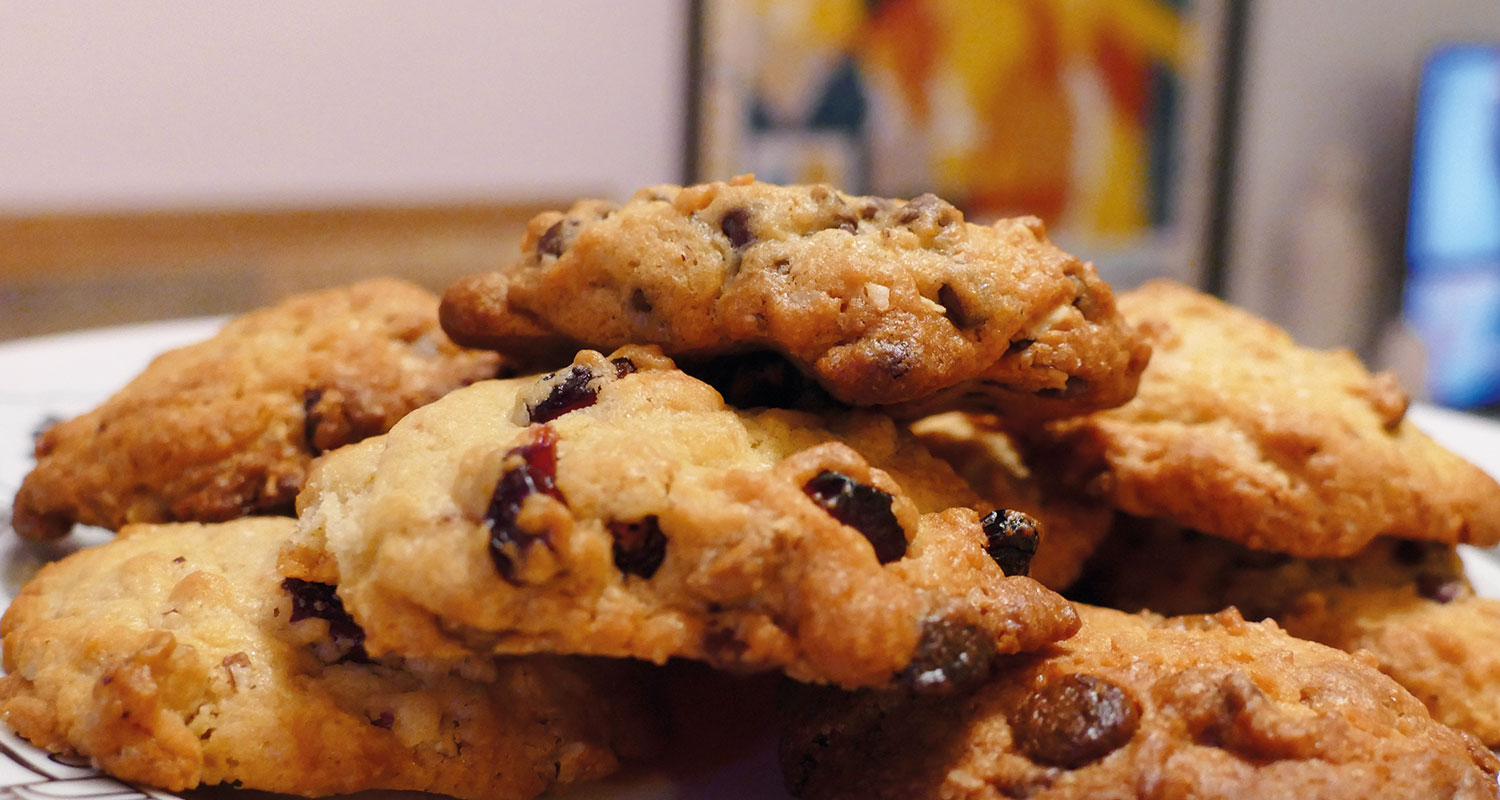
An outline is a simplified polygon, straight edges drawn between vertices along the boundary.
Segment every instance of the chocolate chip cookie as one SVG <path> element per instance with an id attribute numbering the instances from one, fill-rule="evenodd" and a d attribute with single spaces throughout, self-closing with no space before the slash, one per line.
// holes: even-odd
<path id="1" fill-rule="evenodd" d="M 1098 553 L 1079 589 L 1087 600 L 1129 610 L 1148 609 L 1169 614 L 1210 612 L 1234 605 L 1251 619 L 1273 618 L 1291 634 L 1351 652 L 1365 650 L 1382 670 L 1424 702 L 1437 720 L 1471 733 L 1490 746 L 1500 745 L 1500 601 L 1476 596 L 1464 576 L 1463 563 L 1452 546 L 1380 537 L 1352 558 L 1305 559 L 1248 549 L 1226 541 L 1143 520 L 1124 520 Z"/>
<path id="2" fill-rule="evenodd" d="M 1080 633 L 1040 654 L 1013 657 L 975 694 L 946 698 L 916 698 L 903 692 L 803 690 L 789 703 L 794 717 L 782 746 L 782 763 L 790 791 L 802 798 L 1030 798 L 1034 800 L 1168 798 L 1495 798 L 1497 758 L 1471 737 L 1433 721 L 1421 703 L 1357 656 L 1290 637 L 1270 623 L 1247 623 L 1231 610 L 1214 616 L 1167 619 L 1079 606 L 1084 623 Z"/>
<path id="3" fill-rule="evenodd" d="M 623 757 L 646 754 L 658 735 L 637 671 L 625 662 L 539 657 L 473 665 L 479 680 L 406 670 L 399 663 L 371 661 L 362 648 L 359 627 L 344 613 L 331 585 L 285 579 L 276 572 L 277 555 L 295 524 L 288 518 L 251 518 L 215 525 L 130 526 L 112 541 L 49 565 L 19 593 L 0 624 L 7 675 L 0 677 L 0 714 L 20 735 L 53 752 L 77 752 L 122 779 L 175 790 L 220 783 L 311 797 L 379 788 L 439 792 L 462 798 L 530 798 L 554 786 L 613 773 Z"/>
<path id="4" fill-rule="evenodd" d="M 997 654 L 1028 650 L 1071 634 L 1077 621 L 1068 603 L 1023 574 L 1037 542 L 1033 524 L 1022 515 L 998 511 L 981 518 L 964 483 L 883 414 L 846 411 L 827 418 L 785 409 L 736 410 L 708 385 L 678 370 L 655 347 L 627 347 L 609 356 L 586 350 L 568 367 L 543 377 L 477 383 L 414 412 L 385 435 L 323 458 L 298 502 L 301 530 L 282 563 L 293 576 L 338 580 L 340 596 L 365 631 L 370 652 L 450 657 L 538 651 L 632 657 L 657 662 L 681 656 L 736 670 L 781 670 L 795 678 L 857 687 L 901 683 L 936 689 L 967 681 Z"/>
<path id="5" fill-rule="evenodd" d="M 1026 463 L 1010 437 L 984 416 L 950 412 L 912 422 L 911 429 L 931 452 L 951 465 L 988 504 L 1022 511 L 1040 524 L 1040 547 L 1031 563 L 1029 575 L 1044 585 L 1060 591 L 1073 584 L 1090 555 L 1111 530 L 1116 512 L 1103 502 L 1056 484 L 1043 474 L 1035 473 Z"/>
<path id="6" fill-rule="evenodd" d="M 1160 518 L 1251 547 L 1311 557 L 1351 555 L 1377 536 L 1486 545 L 1500 543 L 1500 483 L 1435 443 L 1404 417 L 1408 399 L 1390 374 L 1372 374 L 1348 351 L 1317 351 L 1299 347 L 1284 330 L 1185 286 L 1157 281 L 1120 296 L 1121 311 L 1148 334 L 1155 352 L 1134 399 L 1119 408 L 1016 432 L 1029 437 L 1031 462 L 1097 494 L 1127 514 Z"/>
<path id="7" fill-rule="evenodd" d="M 213 339 L 158 356 L 144 372 L 96 410 L 46 429 L 36 443 L 37 463 L 16 494 L 12 525 L 24 538 L 45 539 L 65 535 L 75 522 L 115 529 L 130 522 L 221 521 L 249 514 L 289 513 L 310 461 L 318 454 L 384 431 L 409 411 L 469 382 L 497 376 L 504 362 L 494 353 L 460 349 L 438 329 L 436 296 L 414 285 L 392 279 L 377 279 L 344 288 L 301 295 L 230 321 Z"/>
<path id="8" fill-rule="evenodd" d="M 904 417 L 951 408 L 972 408 L 1025 416 L 1060 416 L 1119 405 L 1132 395 L 1150 350 L 1118 314 L 1110 288 L 1090 265 L 1053 246 L 1036 218 L 1006 219 L 988 227 L 969 223 L 955 207 L 929 194 L 909 201 L 847 195 L 826 186 L 776 186 L 741 177 L 729 182 L 646 188 L 622 206 L 591 199 L 531 220 L 520 260 L 509 269 L 460 281 L 444 294 L 442 323 L 454 340 L 520 357 L 559 340 L 605 349 L 636 343 L 651 343 L 683 361 L 764 349 L 783 354 L 844 404 L 885 406 Z"/>

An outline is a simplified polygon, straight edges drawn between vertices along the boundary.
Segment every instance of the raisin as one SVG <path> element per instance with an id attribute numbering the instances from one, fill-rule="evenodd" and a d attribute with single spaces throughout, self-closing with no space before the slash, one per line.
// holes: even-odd
<path id="1" fill-rule="evenodd" d="M 344 654 L 340 661 L 367 662 L 368 658 L 364 648 L 364 632 L 346 611 L 333 585 L 294 578 L 285 578 L 280 585 L 292 598 L 291 622 L 312 618 L 325 620 L 328 624 L 329 633 L 338 649 Z"/>
<path id="2" fill-rule="evenodd" d="M 974 686 L 988 677 L 996 655 L 995 643 L 992 636 L 983 628 L 949 619 L 930 620 L 924 624 L 916 651 L 908 665 L 899 676 L 900 682 L 917 692 L 922 694 L 957 691 Z"/>
<path id="3" fill-rule="evenodd" d="M 843 474 L 825 470 L 812 478 L 803 486 L 803 491 L 839 522 L 857 530 L 867 538 L 874 548 L 877 559 L 882 565 L 897 560 L 905 555 L 907 547 L 905 533 L 892 510 L 893 496 L 874 487 L 862 484 Z"/>
<path id="4" fill-rule="evenodd" d="M 982 519 L 981 523 L 986 539 L 985 550 L 1007 576 L 1024 576 L 1028 574 L 1030 563 L 1039 546 L 1039 535 L 1036 521 L 1028 515 L 1014 510 L 1003 509 L 993 511 Z"/>
<path id="5" fill-rule="evenodd" d="M 748 209 L 737 208 L 731 210 L 725 214 L 721 222 L 721 229 L 734 248 L 742 249 L 752 243 L 755 238 L 750 229 Z"/>
<path id="6" fill-rule="evenodd" d="M 560 380 L 554 383 L 547 397 L 534 406 L 528 406 L 529 420 L 534 423 L 546 423 L 569 412 L 592 406 L 597 402 L 597 389 L 590 385 L 595 376 L 591 370 L 582 365 L 573 365 Z M 551 381 L 557 377 L 558 373 L 552 373 L 543 378 L 544 382 Z"/>
<path id="7" fill-rule="evenodd" d="M 667 540 L 660 529 L 658 516 L 649 515 L 638 521 L 630 522 L 612 521 L 608 526 L 613 539 L 613 560 L 616 567 L 626 574 L 632 574 L 648 579 L 654 575 L 664 559 Z"/>
<path id="8" fill-rule="evenodd" d="M 545 538 L 545 534 L 536 534 L 518 527 L 517 518 L 526 499 L 535 493 L 562 499 L 555 484 L 556 466 L 556 436 L 550 427 L 542 426 L 532 442 L 512 449 L 506 453 L 504 462 L 516 462 L 504 471 L 497 484 L 485 517 L 490 533 L 489 549 L 497 571 L 508 582 L 517 584 L 515 560 L 537 541 Z"/>
<path id="9" fill-rule="evenodd" d="M 1025 699 L 1011 723 L 1016 743 L 1022 752 L 1035 762 L 1067 769 L 1076 769 L 1104 757 L 1129 741 L 1140 725 L 1140 703 L 1125 689 L 1105 679 L 1085 674 L 1066 674 L 1052 679 Z"/>

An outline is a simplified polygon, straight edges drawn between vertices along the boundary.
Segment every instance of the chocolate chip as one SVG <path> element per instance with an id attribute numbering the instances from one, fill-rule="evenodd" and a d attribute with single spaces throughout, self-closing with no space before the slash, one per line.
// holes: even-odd
<path id="1" fill-rule="evenodd" d="M 741 249 L 753 242 L 755 237 L 750 229 L 749 213 L 747 209 L 741 208 L 735 208 L 726 213 L 721 221 L 721 229 L 734 248 Z"/>
<path id="2" fill-rule="evenodd" d="M 957 691 L 974 686 L 988 677 L 997 653 L 992 634 L 980 627 L 950 619 L 927 620 L 922 629 L 921 637 L 912 659 L 898 677 L 902 684 L 919 693 L 933 693 Z"/>
<path id="3" fill-rule="evenodd" d="M 835 217 L 829 227 L 839 229 L 852 234 L 856 233 L 858 229 L 858 220 L 851 216 L 845 214 Z"/>
<path id="4" fill-rule="evenodd" d="M 1088 381 L 1078 376 L 1070 376 L 1066 379 L 1064 387 L 1058 388 L 1044 388 L 1037 391 L 1037 395 L 1044 398 L 1061 399 L 1075 397 L 1087 391 L 1089 387 Z"/>
<path id="5" fill-rule="evenodd" d="M 304 420 L 303 425 L 304 438 L 308 449 L 313 455 L 320 455 L 323 451 L 316 443 L 316 432 L 322 421 L 322 414 L 316 408 L 325 391 L 318 388 L 306 388 L 303 393 Z"/>
<path id="6" fill-rule="evenodd" d="M 841 473 L 825 470 L 812 478 L 803 486 L 803 491 L 839 522 L 857 530 L 872 544 L 878 561 L 883 564 L 897 560 L 905 555 L 907 547 L 905 533 L 892 510 L 893 496 L 877 488 L 860 483 Z"/>
<path id="7" fill-rule="evenodd" d="M 1416 581 L 1416 587 L 1418 594 L 1422 597 L 1440 604 L 1447 604 L 1458 598 L 1464 592 L 1464 584 L 1461 579 L 1451 578 L 1433 574 L 1421 574 Z"/>
<path id="8" fill-rule="evenodd" d="M 538 240 L 536 248 L 540 255 L 560 256 L 567 245 L 567 241 L 576 223 L 569 219 L 562 219 L 550 226 Z"/>
<path id="9" fill-rule="evenodd" d="M 285 578 L 280 585 L 291 597 L 292 607 L 289 621 L 294 622 L 312 618 L 325 620 L 334 643 L 343 654 L 339 661 L 367 662 L 368 658 L 363 645 L 365 633 L 346 611 L 333 585 L 294 578 Z"/>
<path id="10" fill-rule="evenodd" d="M 975 323 L 973 317 L 969 314 L 963 301 L 951 285 L 945 283 L 940 288 L 938 294 L 938 301 L 945 309 L 945 315 L 954 326 L 961 330 L 971 328 Z"/>
<path id="11" fill-rule="evenodd" d="M 1428 553 L 1428 547 L 1421 543 L 1411 540 L 1397 540 L 1392 549 L 1392 556 L 1398 563 L 1408 566 L 1417 566 L 1425 561 Z"/>
<path id="12" fill-rule="evenodd" d="M 1004 355 L 1015 355 L 1035 344 L 1035 340 L 1028 338 L 1018 338 L 1010 342 Z"/>
<path id="13" fill-rule="evenodd" d="M 637 288 L 631 294 L 629 300 L 630 307 L 636 312 L 644 314 L 648 314 L 653 310 L 653 306 L 641 289 Z"/>
<path id="14" fill-rule="evenodd" d="M 727 404 L 739 408 L 771 407 L 782 408 L 818 408 L 832 405 L 833 401 L 822 388 L 781 355 L 769 350 L 728 355 L 702 362 L 689 362 L 681 365 L 685 372 L 717 389 Z"/>
<path id="15" fill-rule="evenodd" d="M 625 357 L 618 357 L 611 360 L 611 364 L 614 366 L 616 378 L 622 378 L 639 370 L 633 361 Z"/>
<path id="16" fill-rule="evenodd" d="M 537 431 L 532 442 L 512 449 L 506 453 L 505 460 L 509 465 L 498 481 L 484 519 L 490 531 L 489 551 L 496 568 L 502 578 L 511 583 L 518 583 L 516 576 L 516 560 L 538 541 L 545 541 L 545 533 L 539 534 L 520 528 L 517 518 L 526 499 L 535 493 L 562 499 L 555 484 L 556 464 L 556 435 L 550 427 L 544 426 Z"/>
<path id="17" fill-rule="evenodd" d="M 982 519 L 981 523 L 986 539 L 986 551 L 1007 576 L 1028 576 L 1030 563 L 1039 546 L 1038 524 L 1033 518 L 1019 511 L 1003 509 L 993 511 Z"/>
<path id="18" fill-rule="evenodd" d="M 581 365 L 573 365 L 560 380 L 556 380 L 559 373 L 553 373 L 542 378 L 544 382 L 556 381 L 546 397 L 534 406 L 528 406 L 529 420 L 533 423 L 545 423 L 570 412 L 594 405 L 597 401 L 597 389 L 590 385 L 595 376 L 588 367 Z"/>
<path id="19" fill-rule="evenodd" d="M 380 714 L 371 720 L 371 724 L 379 728 L 388 729 L 392 728 L 394 723 L 394 714 L 390 711 L 382 711 Z"/>
<path id="20" fill-rule="evenodd" d="M 636 575 L 647 579 L 651 578 L 664 560 L 667 541 L 659 526 L 657 515 L 649 515 L 638 521 L 630 522 L 613 521 L 607 526 L 613 538 L 612 550 L 614 565 L 624 573 Z"/>
<path id="21" fill-rule="evenodd" d="M 1078 768 L 1102 758 L 1125 744 L 1132 738 L 1140 723 L 1140 704 L 1127 690 L 1103 678 L 1084 674 L 1065 674 L 1051 679 L 1027 698 L 1010 721 L 1015 741 L 1020 750 L 1035 762 L 1070 769 Z"/>

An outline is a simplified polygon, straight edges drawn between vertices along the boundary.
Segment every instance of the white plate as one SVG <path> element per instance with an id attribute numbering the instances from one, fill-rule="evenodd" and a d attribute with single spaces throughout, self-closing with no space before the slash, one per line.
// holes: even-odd
<path id="1" fill-rule="evenodd" d="M 140 371 L 161 351 L 207 338 L 223 323 L 221 318 L 206 318 L 117 327 L 0 343 L 0 539 L 0 607 L 9 600 L 45 557 L 54 557 L 70 548 L 103 541 L 107 535 L 90 531 L 71 537 L 69 544 L 43 554 L 19 542 L 9 527 L 9 500 L 30 465 L 33 433 L 50 419 L 73 416 L 98 404 Z M 630 779 L 580 787 L 553 797 L 557 800 L 691 800 L 695 798 L 784 798 L 772 746 L 769 742 L 740 760 L 691 777 Z M 25 800 L 60 798 L 92 798 L 122 800 L 172 797 L 153 790 L 136 791 L 74 763 L 47 756 L 0 727 L 0 752 L 12 759 L 0 758 L 0 791 L 8 789 Z M 1410 417 L 1438 441 L 1500 478 L 1500 423 L 1428 406 L 1415 406 Z M 1480 594 L 1500 597 L 1500 561 L 1489 551 L 1461 548 L 1472 581 Z M 371 792 L 367 798 L 421 797 L 409 793 Z M 203 790 L 189 794 L 234 795 L 230 790 Z"/>

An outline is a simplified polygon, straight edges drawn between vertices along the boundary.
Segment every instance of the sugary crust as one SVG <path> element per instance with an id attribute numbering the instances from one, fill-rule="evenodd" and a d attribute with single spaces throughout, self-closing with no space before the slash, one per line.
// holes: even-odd
<path id="1" fill-rule="evenodd" d="M 742 177 L 731 182 L 645 188 L 623 206 L 587 199 L 566 212 L 543 213 L 530 222 L 520 261 L 504 272 L 461 281 L 444 294 L 443 323 L 455 340 L 524 357 L 549 339 L 608 349 L 631 343 L 654 343 L 673 356 L 698 358 L 750 350 L 774 350 L 785 355 L 842 402 L 860 406 L 883 405 L 906 417 L 965 407 L 1031 416 L 1059 416 L 1118 405 L 1131 396 L 1150 351 L 1118 315 L 1111 291 L 1091 266 L 1051 245 L 1038 219 L 1018 217 L 987 226 L 966 223 L 957 208 L 929 195 L 909 201 L 849 196 L 825 186 L 775 186 Z"/>
<path id="2" fill-rule="evenodd" d="M 799 679 L 858 686 L 888 684 L 944 631 L 969 632 L 1002 653 L 1030 649 L 1070 634 L 1077 622 L 1067 603 L 1028 578 L 1008 578 L 986 551 L 974 498 L 948 468 L 881 414 L 844 412 L 831 420 L 788 410 L 736 411 L 710 387 L 675 369 L 655 348 L 631 347 L 606 357 L 588 350 L 552 377 L 476 383 L 410 415 L 385 436 L 324 458 L 300 500 L 301 532 L 283 560 L 285 569 L 335 569 L 345 601 L 366 630 L 370 651 L 447 656 L 544 651 L 633 657 L 658 662 L 681 656 L 736 670 L 780 669 Z M 885 494 L 906 554 L 882 564 L 866 534 L 833 518 L 802 487 L 827 470 Z M 555 493 L 507 494 L 525 471 L 554 457 L 534 448 L 547 441 L 555 458 Z M 528 417 L 565 385 L 590 386 L 591 402 L 537 424 Z M 626 546 L 631 534 L 655 541 L 655 562 Z"/>
<path id="3" fill-rule="evenodd" d="M 65 535 L 75 521 L 115 529 L 130 522 L 221 521 L 244 515 L 289 512 L 310 460 L 319 453 L 382 432 L 411 410 L 459 386 L 496 375 L 503 363 L 495 353 L 459 349 L 438 328 L 436 297 L 420 287 L 392 279 L 376 279 L 344 288 L 301 295 L 233 320 L 213 339 L 161 355 L 138 377 L 94 411 L 49 428 L 36 443 L 37 464 L 16 494 L 12 524 L 23 537 L 42 539 Z"/>
<path id="4" fill-rule="evenodd" d="M 633 672 L 624 664 L 541 658 L 497 662 L 482 683 L 434 673 L 421 677 L 391 665 L 329 655 L 333 627 L 321 617 L 293 620 L 294 602 L 275 570 L 277 554 L 295 524 L 286 518 L 253 518 L 216 525 L 131 526 L 113 541 L 47 566 L 16 598 L 0 623 L 7 675 L 0 679 L 0 714 L 20 735 L 51 751 L 81 753 L 117 777 L 175 791 L 220 783 L 311 796 L 378 788 L 442 792 L 463 798 L 530 798 L 554 784 L 597 777 L 616 770 L 620 757 L 647 752 L 657 734 Z"/>
<path id="5" fill-rule="evenodd" d="M 1029 470 L 1011 438 L 985 418 L 960 412 L 951 412 L 915 421 L 910 428 L 933 454 L 947 462 L 990 505 L 1022 511 L 1041 523 L 1040 547 L 1032 560 L 1029 575 L 1051 589 L 1061 591 L 1076 581 L 1085 562 L 1109 533 L 1114 519 L 1114 510 L 1098 500 L 1064 488 Z"/>
<path id="6" fill-rule="evenodd" d="M 1273 618 L 1293 635 L 1351 652 L 1365 651 L 1383 671 L 1424 702 L 1437 720 L 1473 734 L 1490 747 L 1500 745 L 1500 608 L 1500 602 L 1475 596 L 1464 576 L 1463 563 L 1451 546 L 1379 538 L 1355 556 L 1341 559 L 1304 559 L 1250 550 L 1222 540 L 1133 520 L 1106 542 L 1084 582 L 1087 599 L 1128 610 L 1149 609 L 1163 613 L 1204 613 L 1235 605 L 1249 618 Z"/>
<path id="7" fill-rule="evenodd" d="M 1178 284 L 1155 282 L 1120 296 L 1121 311 L 1147 332 L 1155 352 L 1134 400 L 1119 408 L 1049 425 L 1037 458 L 1095 490 L 1128 514 L 1169 519 L 1177 524 L 1254 547 L 1312 557 L 1352 555 L 1377 535 L 1489 546 L 1500 541 L 1500 484 L 1472 465 L 1433 442 L 1404 417 L 1407 399 L 1389 374 L 1371 374 L 1347 351 L 1315 351 L 1299 347 L 1285 332 L 1263 320 Z"/>
<path id="8" fill-rule="evenodd" d="M 783 767 L 791 787 L 803 798 L 1031 798 L 1035 800 L 1157 798 L 1495 798 L 1497 759 L 1470 737 L 1433 722 L 1420 702 L 1359 658 L 1286 635 L 1270 623 L 1247 623 L 1230 611 L 1211 617 L 1164 619 L 1079 606 L 1084 625 L 1079 634 L 1042 655 L 1019 657 L 971 696 L 939 701 L 878 692 L 831 694 L 800 706 L 783 744 Z"/>

